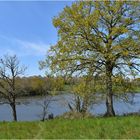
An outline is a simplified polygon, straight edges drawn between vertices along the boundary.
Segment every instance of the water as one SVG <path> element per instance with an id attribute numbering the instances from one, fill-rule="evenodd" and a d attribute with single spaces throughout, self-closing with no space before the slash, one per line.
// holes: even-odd
<path id="1" fill-rule="evenodd" d="M 26 121 L 41 120 L 40 115 L 42 112 L 42 108 L 39 104 L 39 103 L 43 103 L 44 98 L 42 97 L 29 97 L 27 98 L 17 99 L 23 104 L 17 105 L 17 116 L 19 121 Z M 53 113 L 55 117 L 56 116 L 63 114 L 65 112 L 69 111 L 67 104 L 68 99 L 70 102 L 73 97 L 73 96 L 69 94 L 63 95 L 65 94 L 61 95 L 60 95 L 53 97 L 53 100 L 49 106 L 49 113 Z M 134 104 L 130 105 L 132 104 L 124 103 L 123 101 L 119 100 L 115 100 L 114 104 L 115 112 L 118 114 L 128 113 L 132 112 L 136 112 L 140 110 L 140 94 L 136 94 L 134 98 Z M 11 109 L 9 105 L 0 105 L 0 121 L 11 121 L 12 119 L 12 114 Z M 95 115 L 103 114 L 106 112 L 105 101 L 102 101 L 102 102 L 98 104 L 94 104 L 90 109 L 90 112 Z"/>

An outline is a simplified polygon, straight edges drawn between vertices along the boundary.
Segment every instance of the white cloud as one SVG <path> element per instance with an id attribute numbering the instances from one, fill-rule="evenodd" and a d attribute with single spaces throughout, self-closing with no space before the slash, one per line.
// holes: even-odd
<path id="1" fill-rule="evenodd" d="M 36 42 L 32 42 L 23 40 L 16 38 L 11 38 L 1 35 L 0 34 L 0 39 L 4 41 L 2 42 L 6 42 L 5 46 L 3 46 L 2 50 L 5 54 L 9 53 L 7 54 L 16 54 L 21 56 L 25 56 L 29 55 L 34 56 L 44 56 L 49 48 L 50 48 L 50 45 L 49 45 L 45 43 L 40 41 Z"/>
<path id="2" fill-rule="evenodd" d="M 32 42 L 20 40 L 19 39 L 15 39 L 15 41 L 20 47 L 22 49 L 29 55 L 45 55 L 50 46 L 51 45 L 46 44 L 42 42 Z"/>

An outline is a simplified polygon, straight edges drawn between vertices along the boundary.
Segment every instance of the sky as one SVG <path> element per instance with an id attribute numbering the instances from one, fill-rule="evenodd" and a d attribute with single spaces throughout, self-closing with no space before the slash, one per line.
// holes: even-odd
<path id="1" fill-rule="evenodd" d="M 52 21 L 53 17 L 58 15 L 63 9 L 66 5 L 71 5 L 72 1 L 19 1 L 0 1 L 0 57 L 2 57 L 7 54 L 12 55 L 16 54 L 22 65 L 28 66 L 27 67 L 26 73 L 25 71 L 26 76 L 40 75 L 44 76 L 45 72 L 44 71 L 40 71 L 39 68 L 38 62 L 45 59 L 45 55 L 50 46 L 55 44 L 57 42 L 58 38 L 57 33 L 57 29 L 53 26 Z"/>

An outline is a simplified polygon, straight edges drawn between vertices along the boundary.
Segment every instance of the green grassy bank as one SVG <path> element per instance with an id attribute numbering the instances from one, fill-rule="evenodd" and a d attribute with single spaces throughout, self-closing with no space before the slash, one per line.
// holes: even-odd
<path id="1" fill-rule="evenodd" d="M 17 139 L 24 138 L 28 139 L 30 138 L 34 139 L 41 138 L 54 138 L 58 139 L 65 138 L 63 139 L 70 138 L 74 138 L 78 139 L 87 138 L 120 138 L 124 139 L 129 138 L 140 138 L 140 117 L 138 116 L 128 116 L 126 117 L 122 117 L 106 118 L 102 118 L 84 119 L 74 120 L 56 119 L 44 122 L 1 122 L 0 125 L 0 138 L 7 138 L 5 139 L 14 138 L 19 138 Z"/>

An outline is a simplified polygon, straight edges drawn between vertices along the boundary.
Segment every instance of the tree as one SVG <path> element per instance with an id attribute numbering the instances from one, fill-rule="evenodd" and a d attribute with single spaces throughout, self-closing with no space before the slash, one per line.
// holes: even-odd
<path id="1" fill-rule="evenodd" d="M 52 100 L 52 96 L 48 96 L 44 98 L 43 102 L 39 103 L 41 102 L 38 102 L 37 105 L 41 106 L 42 110 L 41 114 L 39 116 L 41 119 L 41 121 L 45 121 L 47 118 L 47 116 L 49 112 L 49 107 L 52 101 L 55 101 L 53 100 Z"/>
<path id="2" fill-rule="evenodd" d="M 73 3 L 70 7 L 66 6 L 62 12 L 58 16 L 53 19 L 54 26 L 58 29 L 58 33 L 59 39 L 56 45 L 52 46 L 49 51 L 46 60 L 41 63 L 42 67 L 49 66 L 53 73 L 64 74 L 71 74 L 75 75 L 78 74 L 85 75 L 88 71 L 92 71 L 94 75 L 99 74 L 97 75 L 103 74 L 105 75 L 106 87 L 106 106 L 107 110 L 105 116 L 115 116 L 115 112 L 113 106 L 113 84 L 112 77 L 119 75 L 126 77 L 130 75 L 137 74 L 136 72 L 140 71 L 140 30 L 139 26 L 140 24 L 140 19 L 139 15 L 140 7 L 140 2 L 120 1 L 109 1 L 82 1 Z"/>
<path id="3" fill-rule="evenodd" d="M 5 103 L 10 105 L 12 109 L 13 115 L 14 122 L 15 121 L 17 121 L 16 104 L 17 104 L 16 100 L 18 91 L 16 80 L 17 77 L 22 75 L 24 73 L 25 69 L 24 67 L 20 67 L 20 64 L 18 59 L 16 55 L 12 56 L 6 55 L 1 59 L 0 60 L 0 96 L 5 100 L 1 102 L 4 104 Z"/>
<path id="4" fill-rule="evenodd" d="M 89 106 L 97 101 L 95 98 L 96 97 L 94 93 L 95 93 L 95 88 L 92 86 L 94 81 L 93 81 L 94 79 L 91 74 L 87 74 L 86 76 L 80 77 L 79 82 L 78 82 L 74 85 L 73 86 L 71 90 L 72 90 L 71 92 L 73 93 L 74 97 L 74 101 L 73 101 L 70 103 L 69 101 L 68 105 L 71 111 L 77 112 L 82 114 L 83 116 L 86 115 L 88 110 Z"/>

